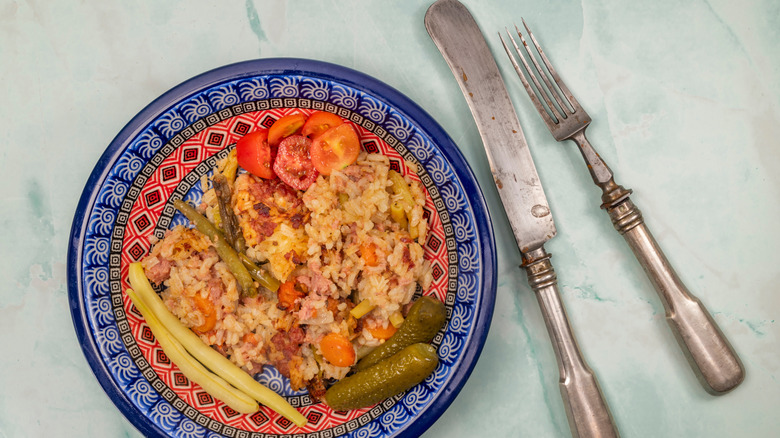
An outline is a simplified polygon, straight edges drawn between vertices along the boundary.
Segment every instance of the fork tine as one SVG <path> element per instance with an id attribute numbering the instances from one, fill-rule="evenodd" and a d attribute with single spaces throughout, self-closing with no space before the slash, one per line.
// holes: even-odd
<path id="1" fill-rule="evenodd" d="M 552 118 L 545 108 L 528 81 L 523 70 L 517 62 L 509 47 L 499 31 L 499 37 L 512 64 L 522 83 L 538 112 L 541 115 L 548 127 L 552 127 L 558 123 L 558 120 Z M 531 72 L 530 68 L 519 50 L 520 50 L 511 34 L 507 31 L 508 36 L 516 50 L 521 61 L 531 76 L 535 80 L 534 76 Z M 541 88 L 538 89 L 542 92 Z M 545 99 L 547 100 L 546 94 Z"/>
<path id="2" fill-rule="evenodd" d="M 557 119 L 556 123 L 567 117 L 567 114 L 560 112 L 549 98 L 550 94 L 554 95 L 555 94 L 554 90 L 546 90 L 540 83 L 536 77 L 541 74 L 546 84 L 550 86 L 549 82 L 543 72 L 544 71 L 539 70 L 539 66 L 531 52 L 523 36 L 515 24 L 515 29 L 526 51 L 537 69 L 537 73 L 535 73 L 526 60 L 518 45 L 510 33 L 509 35 L 513 45 L 517 53 L 530 76 L 539 94 L 541 94 L 554 118 Z"/>
<path id="3" fill-rule="evenodd" d="M 537 60 L 537 57 L 533 55 L 532 50 L 527 43 L 517 26 L 515 24 L 515 30 L 522 40 L 524 47 L 536 69 L 539 75 L 547 86 L 547 89 L 556 101 L 562 117 L 567 119 L 570 109 L 561 99 L 559 94 L 548 78 L 548 76 Z M 536 41 L 532 39 L 535 47 L 540 51 L 540 47 Z M 527 31 L 528 29 L 523 18 L 521 19 Z M 553 106 L 548 100 L 548 104 L 552 107 Z"/>
<path id="4" fill-rule="evenodd" d="M 573 108 L 572 114 L 580 110 L 583 110 L 580 104 L 569 90 L 565 83 L 561 79 L 557 72 L 553 67 L 549 60 L 525 21 L 521 17 L 521 20 L 532 42 L 539 54 L 548 71 L 551 73 L 552 78 L 563 94 L 563 97 L 567 100 L 572 110 Z M 557 95 L 552 86 L 550 86 L 555 95 Z"/>

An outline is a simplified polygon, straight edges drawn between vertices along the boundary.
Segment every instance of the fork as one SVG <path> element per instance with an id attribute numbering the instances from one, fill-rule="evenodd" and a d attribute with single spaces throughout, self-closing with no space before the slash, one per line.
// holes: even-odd
<path id="1" fill-rule="evenodd" d="M 706 391 L 714 395 L 724 394 L 739 385 L 744 379 L 745 371 L 739 358 L 709 313 L 699 299 L 692 295 L 681 281 L 645 224 L 641 212 L 629 198 L 632 191 L 616 183 L 611 170 L 586 138 L 585 131 L 592 120 L 558 75 L 526 23 L 522 20 L 523 25 L 538 55 L 534 56 L 533 52 L 519 28 L 515 25 L 515 31 L 525 49 L 525 55 L 508 29 L 507 34 L 517 56 L 513 54 L 503 36 L 498 34 L 510 60 L 531 100 L 556 141 L 572 140 L 576 143 L 588 167 L 594 183 L 602 190 L 601 207 L 607 211 L 616 230 L 622 234 L 651 281 L 665 308 L 666 319 L 696 376 Z M 527 81 L 529 76 L 534 86 Z M 541 59 L 544 67 L 536 59 Z"/>

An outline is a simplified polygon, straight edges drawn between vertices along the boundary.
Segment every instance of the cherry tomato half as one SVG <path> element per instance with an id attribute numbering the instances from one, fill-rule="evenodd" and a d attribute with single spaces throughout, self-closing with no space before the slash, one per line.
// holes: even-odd
<path id="1" fill-rule="evenodd" d="M 277 155 L 273 165 L 273 169 L 277 176 L 284 182 L 291 187 L 298 190 L 306 190 L 316 179 L 319 173 L 313 166 L 310 156 L 310 150 L 312 142 L 310 139 L 301 135 L 292 135 L 285 138 L 280 142 Z"/>
<path id="2" fill-rule="evenodd" d="M 311 159 L 312 163 L 317 170 L 324 175 L 330 175 L 333 170 L 339 170 L 344 168 L 355 162 L 360 152 L 360 144 L 358 136 L 353 127 L 347 123 L 343 123 L 324 132 L 313 141 L 311 148 Z"/>
<path id="3" fill-rule="evenodd" d="M 309 116 L 302 128 L 301 134 L 310 138 L 315 139 L 321 134 L 329 129 L 342 124 L 343 120 L 338 115 L 324 111 L 316 111 Z"/>
<path id="4" fill-rule="evenodd" d="M 275 153 L 268 143 L 268 129 L 260 129 L 260 130 L 252 132 L 239 139 L 236 145 L 236 157 L 239 165 L 250 173 L 259 177 L 266 179 L 274 179 L 275 175 L 272 169 L 272 165 Z"/>
<path id="5" fill-rule="evenodd" d="M 282 139 L 294 134 L 299 133 L 307 119 L 305 115 L 298 113 L 284 116 L 274 122 L 269 129 L 268 138 L 269 145 L 273 147 L 278 146 Z"/>

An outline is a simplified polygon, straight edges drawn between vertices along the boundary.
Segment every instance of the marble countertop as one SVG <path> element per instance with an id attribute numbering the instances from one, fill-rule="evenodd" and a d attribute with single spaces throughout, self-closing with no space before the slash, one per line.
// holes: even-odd
<path id="1" fill-rule="evenodd" d="M 780 431 L 780 346 L 778 326 L 780 272 L 775 259 L 780 242 L 780 8 L 775 1 L 629 2 L 614 0 L 535 2 L 464 0 L 483 30 L 506 78 L 560 232 L 546 247 L 553 255 L 563 298 L 584 354 L 598 377 L 623 437 L 770 437 Z M 413 99 L 444 127 L 472 165 L 493 213 L 499 260 L 497 302 L 487 343 L 469 381 L 443 416 L 425 433 L 425 437 L 476 436 L 566 437 L 570 434 L 557 385 L 558 375 L 554 354 L 536 301 L 519 266 L 520 258 L 492 181 L 477 129 L 457 85 L 422 24 L 429 1 L 297 1 L 45 2 L 0 0 L 0 76 L 4 85 L 0 110 L 0 180 L 3 186 L 0 240 L 0 344 L 0 436 L 140 436 L 102 390 L 84 358 L 71 321 L 66 280 L 66 256 L 73 213 L 89 173 L 113 137 L 143 107 L 170 88 L 199 73 L 242 60 L 271 57 L 310 58 L 344 65 L 380 79 Z M 594 119 L 588 137 L 615 172 L 619 183 L 636 190 L 632 198 L 642 209 L 647 222 L 688 288 L 704 302 L 743 360 L 748 376 L 738 389 L 719 398 L 707 394 L 697 382 L 666 323 L 662 305 L 630 251 L 599 207 L 599 196 L 573 144 L 556 144 L 532 107 L 503 54 L 497 32 L 523 17 L 532 26 L 565 80 Z"/>

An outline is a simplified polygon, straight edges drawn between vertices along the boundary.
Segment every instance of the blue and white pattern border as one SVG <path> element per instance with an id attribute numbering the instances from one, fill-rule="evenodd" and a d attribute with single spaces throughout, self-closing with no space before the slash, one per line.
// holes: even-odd
<path id="1" fill-rule="evenodd" d="M 447 306 L 449 321 L 446 331 L 435 340 L 441 359 L 438 370 L 418 387 L 391 399 L 377 411 L 370 422 L 356 421 L 339 430 L 351 436 L 392 436 L 408 430 L 413 419 L 436 401 L 437 395 L 451 380 L 455 369 L 462 365 L 468 345 L 476 330 L 487 331 L 474 325 L 483 300 L 486 272 L 493 269 L 494 258 L 483 259 L 487 249 L 495 251 L 492 241 L 485 242 L 484 236 L 493 234 L 477 228 L 490 226 L 486 210 L 475 213 L 475 208 L 484 209 L 484 205 L 472 205 L 462 178 L 423 127 L 382 98 L 333 79 L 317 77 L 307 73 L 255 75 L 219 82 L 157 111 L 157 116 L 138 130 L 132 138 L 125 138 L 108 171 L 96 187 L 86 187 L 80 207 L 83 217 L 74 219 L 74 234 L 79 223 L 82 233 L 81 262 L 69 267 L 70 300 L 84 311 L 74 316 L 74 325 L 81 316 L 97 351 L 86 352 L 88 359 L 99 360 L 108 375 L 98 376 L 105 389 L 107 384 L 117 385 L 140 415 L 127 415 L 134 423 L 152 421 L 141 430 L 157 430 L 171 436 L 211 436 L 216 430 L 227 436 L 237 436 L 238 430 L 205 422 L 167 387 L 160 387 L 154 373 L 142 357 L 122 313 L 119 261 L 122 231 L 117 225 L 127 221 L 133 198 L 137 197 L 143 184 L 163 158 L 199 130 L 241 113 L 280 107 L 296 107 L 318 109 L 334 112 L 377 134 L 406 159 L 420 164 L 419 176 L 434 200 L 444 225 L 449 259 Z M 101 366 L 91 364 L 96 373 Z M 492 300 L 487 313 L 492 314 Z M 81 279 L 74 284 L 72 277 Z M 247 436 L 266 436 L 255 433 Z"/>

